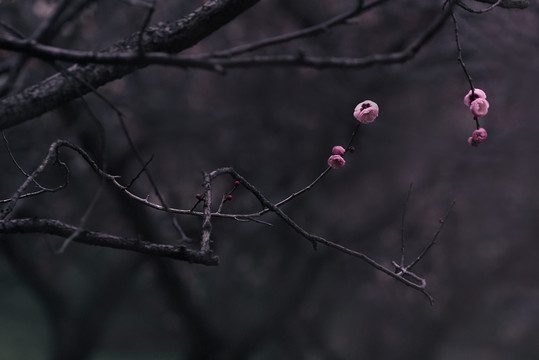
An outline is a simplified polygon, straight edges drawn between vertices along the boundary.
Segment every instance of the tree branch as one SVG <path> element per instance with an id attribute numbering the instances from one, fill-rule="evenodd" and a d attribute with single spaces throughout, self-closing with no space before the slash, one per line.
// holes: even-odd
<path id="1" fill-rule="evenodd" d="M 0 38 L 0 47 L 9 50 L 18 51 L 47 60 L 51 59 L 76 62 L 80 64 L 90 63 L 95 64 L 114 64 L 118 67 L 142 67 L 152 64 L 174 66 L 186 68 L 197 68 L 215 71 L 221 71 L 228 68 L 246 68 L 266 66 L 282 66 L 307 67 L 320 69 L 333 68 L 363 68 L 379 64 L 401 63 L 413 58 L 424 45 L 441 29 L 450 15 L 453 4 L 453 1 L 441 15 L 421 34 L 404 49 L 400 51 L 386 54 L 376 54 L 359 58 L 351 57 L 323 56 L 308 56 L 302 53 L 235 57 L 224 57 L 248 51 L 242 48 L 229 54 L 225 52 L 213 54 L 185 56 L 176 55 L 160 52 L 147 52 L 142 56 L 132 47 L 120 52 L 99 52 L 79 51 L 57 48 L 34 43 L 26 40 Z M 0 101 L 0 116 L 2 116 L 3 105 Z M 4 127 L 4 123 L 0 120 L 0 130 Z M 251 45 L 255 48 L 248 47 L 249 51 L 259 47 Z M 287 41 L 296 37 L 292 36 Z M 90 67 L 94 65 L 86 65 Z"/>
<path id="2" fill-rule="evenodd" d="M 145 52 L 158 52 L 177 53 L 196 44 L 252 6 L 260 0 L 210 0 L 192 13 L 177 21 L 157 24 L 146 29 L 141 43 Z M 19 93 L 4 99 L 0 102 L 0 129 L 6 129 L 41 115 L 91 91 L 88 87 L 72 79 L 57 73 L 38 84 L 29 87 Z M 90 64 L 85 66 L 75 65 L 68 70 L 74 77 L 83 79 L 95 88 L 122 77 L 146 65 L 143 64 L 125 65 L 108 65 Z M 139 33 L 134 33 L 129 38 L 118 42 L 100 52 L 102 54 L 136 53 L 139 45 Z"/>
<path id="3" fill-rule="evenodd" d="M 218 265 L 219 261 L 218 257 L 213 255 L 192 250 L 185 247 L 154 243 L 138 239 L 121 237 L 103 233 L 84 230 L 57 220 L 50 219 L 28 218 L 21 218 L 17 219 L 0 221 L 0 233 L 8 234 L 13 233 L 42 233 L 54 235 L 67 238 L 73 233 L 78 232 L 78 236 L 72 240 L 84 244 L 133 251 L 145 254 L 171 258 L 206 265 Z"/>

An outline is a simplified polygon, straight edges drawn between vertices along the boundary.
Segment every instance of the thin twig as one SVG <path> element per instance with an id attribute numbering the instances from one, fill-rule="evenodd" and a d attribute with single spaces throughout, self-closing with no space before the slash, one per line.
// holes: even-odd
<path id="1" fill-rule="evenodd" d="M 31 177 L 21 166 L 17 161 L 9 145 L 9 143 L 4 131 L 2 131 L 2 135 L 5 145 L 7 151 L 12 161 L 21 173 L 26 177 Z M 40 194 L 44 192 L 55 192 L 65 187 L 66 184 L 60 186 L 55 188 L 47 188 L 38 183 L 36 179 L 33 179 L 34 184 L 38 187 L 39 190 L 33 193 L 26 194 L 26 196 L 32 196 Z"/>
<path id="2" fill-rule="evenodd" d="M 436 243 L 437 238 L 441 232 L 442 229 L 445 224 L 448 217 L 450 213 L 456 202 L 457 201 L 453 201 L 447 210 L 444 216 L 439 223 L 441 223 L 440 224 L 430 243 L 422 250 L 415 260 L 410 263 L 405 269 L 408 271 L 412 269 L 427 253 Z"/>
<path id="3" fill-rule="evenodd" d="M 0 220 L 8 219 L 8 217 L 12 212 L 23 193 L 30 184 L 35 182 L 37 177 L 44 171 L 49 162 L 55 158 L 55 153 L 57 146 L 56 142 L 50 146 L 49 151 L 47 155 L 43 161 L 25 180 L 19 187 L 9 200 L 6 207 L 0 212 Z M 66 165 L 60 162 L 56 162 L 68 173 L 69 171 Z"/>
<path id="4" fill-rule="evenodd" d="M 413 186 L 412 182 L 409 187 L 409 188 L 405 202 L 403 206 L 402 216 L 401 221 L 401 257 L 400 266 L 402 267 L 404 266 L 405 256 L 405 219 L 407 210 L 407 206 L 409 202 L 411 195 Z"/>
<path id="5" fill-rule="evenodd" d="M 143 2 L 143 4 L 148 10 L 144 20 L 140 32 L 139 30 L 139 35 L 137 47 L 140 56 L 144 55 L 143 39 L 144 33 L 150 22 L 152 17 L 155 10 L 155 0 L 150 0 L 147 2 Z"/>
<path id="6" fill-rule="evenodd" d="M 144 173 L 150 163 L 153 161 L 154 156 L 153 153 L 150 157 L 144 164 L 138 172 L 125 187 L 127 189 L 131 188 L 131 187 L 138 179 L 142 173 Z"/>
<path id="7" fill-rule="evenodd" d="M 74 240 L 84 231 L 83 227 L 85 226 L 87 222 L 89 217 L 102 193 L 104 186 L 105 182 L 105 178 L 101 177 L 100 185 L 99 186 L 90 203 L 86 209 L 85 212 L 79 221 L 77 228 L 77 230 L 72 233 L 69 237 L 65 239 L 61 246 L 57 251 L 58 254 L 62 254 L 73 240 Z"/>
<path id="8" fill-rule="evenodd" d="M 309 190 L 313 188 L 327 173 L 331 171 L 332 168 L 328 166 L 316 179 L 304 188 L 292 194 L 286 198 L 275 204 L 277 207 L 281 206 L 299 196 Z M 358 133 L 360 127 L 360 123 L 358 123 L 355 128 L 347 145 L 345 148 L 345 152 L 348 152 L 350 148 Z M 262 213 L 268 211 L 266 209 L 261 212 Z"/>
<path id="9" fill-rule="evenodd" d="M 251 43 L 238 46 L 229 49 L 203 54 L 198 54 L 197 57 L 204 58 L 212 57 L 217 58 L 228 58 L 261 49 L 267 47 L 289 42 L 298 39 L 318 35 L 325 32 L 338 25 L 346 23 L 349 19 L 359 15 L 364 12 L 385 3 L 388 0 L 377 0 L 379 1 L 374 1 L 366 6 L 363 6 L 363 1 L 358 1 L 358 4 L 353 8 L 319 24 L 303 29 L 289 33 L 276 36 Z"/>
<path id="10" fill-rule="evenodd" d="M 289 202 L 295 198 L 301 195 L 307 191 L 311 189 L 329 172 L 332 168 L 328 166 L 317 178 L 308 185 L 302 189 L 292 194 L 291 195 L 275 204 L 278 207 L 283 205 Z M 266 208 L 259 213 L 262 214 L 270 210 Z"/>
<path id="11" fill-rule="evenodd" d="M 490 6 L 484 9 L 474 9 L 465 4 L 463 1 L 460 0 L 455 4 L 467 11 L 473 13 L 478 14 L 482 14 L 488 12 L 492 10 L 496 7 L 501 4 L 502 0 L 498 0 Z"/>
<path id="12" fill-rule="evenodd" d="M 474 88 L 474 87 L 472 79 L 469 73 L 463 60 L 462 54 L 462 50 L 459 38 L 459 30 L 457 20 L 453 12 L 454 11 L 451 11 L 451 15 L 454 25 L 455 40 L 457 48 L 458 54 L 457 60 L 465 74 L 469 83 L 470 87 L 473 92 Z"/>
<path id="13" fill-rule="evenodd" d="M 27 38 L 24 34 L 17 29 L 10 25 L 2 21 L 0 21 L 0 27 L 19 39 L 23 40 Z"/>

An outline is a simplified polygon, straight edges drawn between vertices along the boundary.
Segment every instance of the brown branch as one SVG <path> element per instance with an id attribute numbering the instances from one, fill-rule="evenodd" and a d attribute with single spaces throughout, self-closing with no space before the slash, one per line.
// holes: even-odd
<path id="1" fill-rule="evenodd" d="M 120 64 L 126 66 L 145 66 L 151 64 L 173 66 L 188 68 L 197 68 L 219 72 L 225 69 L 234 68 L 247 68 L 269 66 L 305 67 L 318 69 L 339 68 L 365 68 L 371 66 L 406 62 L 415 56 L 422 47 L 441 29 L 450 15 L 453 3 L 451 3 L 437 19 L 419 36 L 402 51 L 384 54 L 376 54 L 360 58 L 329 56 L 309 56 L 302 53 L 291 54 L 248 56 L 235 58 L 224 58 L 202 57 L 200 55 L 182 56 L 154 52 L 146 53 L 142 56 L 134 50 L 119 52 L 97 53 L 93 52 L 68 50 L 36 44 L 25 40 L 21 40 L 0 38 L 0 47 L 10 50 L 23 51 L 37 57 L 45 59 L 53 59 L 83 63 L 108 64 Z M 2 114 L 2 105 L 0 101 L 0 117 Z M 4 126 L 0 120 L 0 129 Z"/>
<path id="2" fill-rule="evenodd" d="M 51 15 L 44 20 L 33 32 L 29 38 L 37 42 L 46 43 L 50 42 L 60 31 L 63 26 L 77 16 L 88 4 L 96 0 L 87 0 L 78 4 L 70 11 L 69 11 L 73 1 L 69 0 L 62 0 L 55 8 Z M 12 91 L 28 59 L 27 54 L 21 54 L 13 59 L 8 59 L 10 69 L 8 79 L 0 88 L 0 98 Z M 27 38 L 22 34 L 14 34 L 17 38 L 23 39 Z"/>
<path id="3" fill-rule="evenodd" d="M 8 234 L 17 233 L 36 233 L 56 235 L 65 238 L 67 238 L 77 231 L 80 234 L 72 240 L 75 242 L 91 245 L 132 251 L 145 254 L 169 258 L 207 265 L 218 265 L 219 261 L 218 257 L 210 254 L 192 250 L 182 246 L 176 246 L 164 244 L 159 244 L 134 238 L 126 238 L 104 233 L 91 231 L 83 229 L 52 219 L 26 218 L 7 220 L 0 221 L 0 233 Z"/>
<path id="4" fill-rule="evenodd" d="M 143 41 L 144 52 L 161 52 L 174 53 L 179 52 L 196 44 L 252 6 L 260 0 L 209 0 L 194 12 L 177 21 L 155 25 L 146 29 Z M 60 74 L 56 74 L 38 84 L 29 87 L 19 93 L 4 99 L 0 102 L 0 129 L 6 129 L 38 116 L 58 107 L 90 91 L 88 87 Z M 78 78 L 82 78 L 96 88 L 131 73 L 146 65 L 110 65 L 90 64 L 85 66 L 74 65 L 68 71 Z M 100 54 L 137 53 L 139 36 L 136 32 L 128 38 L 102 50 Z"/>
<path id="5" fill-rule="evenodd" d="M 295 222 L 285 213 L 278 207 L 272 203 L 255 187 L 232 168 L 221 168 L 213 171 L 209 174 L 212 179 L 224 174 L 228 174 L 238 181 L 259 200 L 261 204 L 279 217 L 297 233 L 310 242 L 316 250 L 318 244 L 324 245 L 356 258 L 363 260 L 371 266 L 410 287 L 422 293 L 428 298 L 431 303 L 433 302 L 432 296 L 425 290 L 426 284 L 426 280 L 414 274 L 413 278 L 416 282 L 406 279 L 402 273 L 398 274 L 375 261 L 368 256 L 364 254 L 328 240 L 320 236 L 309 233 Z"/>

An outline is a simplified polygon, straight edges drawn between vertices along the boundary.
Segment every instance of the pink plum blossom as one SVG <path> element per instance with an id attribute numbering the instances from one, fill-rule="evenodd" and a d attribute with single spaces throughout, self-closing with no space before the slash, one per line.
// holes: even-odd
<path id="1" fill-rule="evenodd" d="M 332 154 L 335 155 L 343 155 L 345 153 L 345 149 L 341 146 L 337 145 L 332 148 Z"/>
<path id="2" fill-rule="evenodd" d="M 471 107 L 470 106 L 473 101 L 474 100 L 478 98 L 486 99 L 486 94 L 483 90 L 476 88 L 473 90 L 474 95 L 472 99 L 472 90 L 470 90 L 466 96 L 464 98 L 464 103 L 467 107 Z"/>
<path id="3" fill-rule="evenodd" d="M 379 109 L 378 105 L 374 102 L 369 100 L 366 100 L 357 105 L 354 111 L 354 117 L 361 123 L 365 124 L 373 122 L 377 118 L 379 113 Z"/>
<path id="4" fill-rule="evenodd" d="M 468 143 L 473 146 L 478 146 L 479 144 L 487 139 L 488 135 L 485 129 L 483 128 L 479 128 L 473 132 L 472 136 L 468 138 Z"/>
<path id="5" fill-rule="evenodd" d="M 489 105 L 488 101 L 486 99 L 482 98 L 478 98 L 474 100 L 473 100 L 470 105 L 470 110 L 474 116 L 478 117 L 486 115 L 488 113 Z"/>
<path id="6" fill-rule="evenodd" d="M 338 169 L 344 167 L 346 162 L 342 157 L 341 155 L 337 155 L 333 154 L 335 155 L 331 155 L 328 160 L 328 165 L 334 169 Z"/>

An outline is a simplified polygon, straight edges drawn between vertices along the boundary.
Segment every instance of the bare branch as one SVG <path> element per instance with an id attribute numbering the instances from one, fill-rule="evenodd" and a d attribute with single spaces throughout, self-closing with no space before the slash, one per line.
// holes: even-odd
<path id="1" fill-rule="evenodd" d="M 145 32 L 143 47 L 145 52 L 154 52 L 165 51 L 171 53 L 178 52 L 192 46 L 233 19 L 260 0 L 210 0 L 189 15 L 175 22 L 163 23 L 149 27 Z M 38 84 L 32 86 L 15 95 L 6 98 L 0 101 L 0 129 L 5 129 L 40 115 L 58 107 L 90 91 L 87 87 L 72 79 L 56 74 Z M 84 79 L 95 88 L 122 77 L 144 66 L 145 65 L 123 65 L 107 66 L 94 64 L 84 66 L 76 65 L 71 67 L 68 71 L 78 78 Z M 138 32 L 124 40 L 119 42 L 101 51 L 102 54 L 135 53 L 138 46 Z"/>
<path id="2" fill-rule="evenodd" d="M 333 27 L 346 23 L 350 19 L 359 15 L 388 1 L 386 0 L 379 0 L 371 3 L 366 6 L 363 6 L 363 1 L 359 1 L 357 5 L 352 9 L 347 11 L 317 25 L 293 32 L 276 36 L 248 44 L 242 45 L 225 50 L 213 52 L 208 54 L 197 55 L 202 58 L 209 57 L 226 57 L 228 58 L 267 47 L 292 41 L 298 39 L 318 35 L 327 31 Z"/>
<path id="3" fill-rule="evenodd" d="M 214 255 L 200 252 L 189 249 L 184 246 L 177 246 L 155 243 L 133 238 L 126 238 L 103 233 L 90 231 L 83 229 L 55 220 L 50 219 L 22 218 L 23 219 L 4 220 L 0 220 L 0 233 L 8 234 L 17 233 L 42 233 L 60 236 L 66 238 L 77 231 L 79 234 L 73 241 L 85 244 L 125 250 L 133 251 L 145 254 L 171 258 L 206 265 L 218 265 L 219 261 L 218 257 Z"/>
<path id="4" fill-rule="evenodd" d="M 294 54 L 264 55 L 234 58 L 216 58 L 197 55 L 189 56 L 173 55 L 155 52 L 148 52 L 141 56 L 137 51 L 127 49 L 120 52 L 107 51 L 98 53 L 85 51 L 76 51 L 57 48 L 34 43 L 26 40 L 8 39 L 0 37 L 0 47 L 7 50 L 20 51 L 46 60 L 53 59 L 80 63 L 111 64 L 142 67 L 152 64 L 174 66 L 186 68 L 197 68 L 215 71 L 221 71 L 228 68 L 246 68 L 266 66 L 280 66 L 307 67 L 320 69 L 333 68 L 363 68 L 375 65 L 397 63 L 404 62 L 413 58 L 422 47 L 441 29 L 451 12 L 452 4 L 419 36 L 402 51 L 385 54 L 377 54 L 359 58 L 330 56 L 330 57 L 309 56 L 302 53 Z M 2 113 L 2 105 L 0 101 L 0 116 Z M 0 122 L 0 130 L 2 127 L 2 122 Z"/>
<path id="5" fill-rule="evenodd" d="M 221 168 L 214 170 L 209 174 L 212 179 L 224 174 L 228 174 L 238 181 L 260 201 L 267 208 L 278 216 L 296 232 L 311 243 L 316 251 L 317 244 L 321 244 L 362 260 L 378 270 L 394 278 L 407 286 L 412 288 L 421 292 L 431 299 L 433 298 L 425 291 L 426 281 L 418 277 L 422 281 L 418 283 L 404 278 L 402 273 L 398 274 L 380 264 L 363 253 L 350 249 L 319 236 L 310 233 L 305 230 L 295 222 L 278 207 L 270 202 L 261 192 L 232 168 Z"/>

